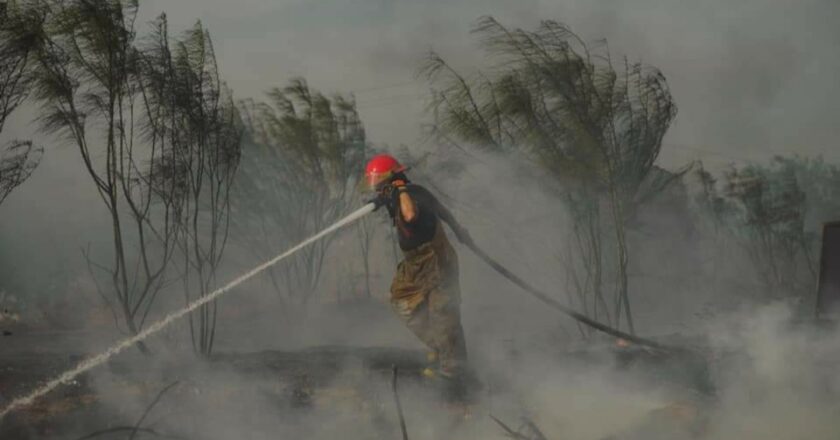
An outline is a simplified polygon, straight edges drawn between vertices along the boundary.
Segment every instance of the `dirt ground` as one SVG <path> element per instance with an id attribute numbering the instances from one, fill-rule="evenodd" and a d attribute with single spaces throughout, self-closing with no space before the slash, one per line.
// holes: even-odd
<path id="1" fill-rule="evenodd" d="M 292 351 L 267 351 L 248 353 L 221 353 L 201 362 L 192 357 L 164 361 L 147 361 L 137 352 L 119 356 L 110 362 L 55 390 L 29 407 L 13 413 L 0 422 L 0 439 L 71 439 L 94 438 L 113 439 L 172 438 L 195 439 L 207 438 L 207 432 L 198 426 L 206 423 L 176 414 L 202 414 L 204 418 L 218 419 L 221 429 L 242 421 L 243 414 L 251 414 L 250 404 L 258 415 L 244 423 L 255 430 L 238 438 L 291 438 L 273 435 L 279 423 L 296 424 L 315 414 L 337 420 L 335 431 L 345 432 L 348 438 L 399 438 L 399 423 L 390 387 L 394 365 L 399 367 L 400 386 L 407 400 L 417 395 L 434 396 L 441 390 L 437 383 L 421 378 L 426 356 L 423 352 L 389 347 L 375 348 L 328 346 Z M 0 405 L 31 390 L 40 383 L 83 359 L 84 334 L 28 334 L 24 333 L 0 338 Z M 629 372 L 646 371 L 652 381 L 668 380 L 698 396 L 714 394 L 704 370 L 695 358 L 671 357 L 636 349 L 615 348 L 609 356 L 614 366 Z M 481 424 L 482 432 L 495 432 L 498 438 L 505 438 L 504 429 L 488 416 L 493 410 L 482 403 L 454 416 L 473 419 L 470 423 Z M 651 419 L 677 420 L 691 425 L 697 420 L 695 407 L 676 404 L 651 413 Z M 316 420 L 290 435 L 311 438 L 335 438 L 325 434 Z M 504 378 L 486 378 L 479 393 L 504 392 Z M 568 354 L 567 358 L 582 364 L 604 361 L 587 350 Z M 521 438 L 540 438 L 536 431 L 528 431 L 527 426 L 510 424 L 509 429 L 521 431 Z M 176 425 L 163 419 L 163 415 L 192 422 Z M 222 413 L 208 412 L 208 408 L 225 408 Z M 358 425 L 367 427 L 361 431 L 347 431 Z M 416 430 L 418 414 L 410 414 Z M 235 438 L 221 434 L 211 438 Z M 442 413 L 452 416 L 451 407 Z"/>
<path id="2" fill-rule="evenodd" d="M 8 415 L 0 423 L 0 439 L 66 439 L 81 438 L 88 434 L 99 434 L 95 438 L 128 438 L 143 413 L 128 405 L 124 408 L 114 405 L 114 401 L 153 402 L 158 394 L 170 384 L 179 385 L 168 398 L 175 398 L 179 401 L 192 400 L 228 402 L 250 397 L 244 395 L 254 392 L 253 384 L 258 383 L 262 399 L 271 401 L 278 413 L 285 412 L 293 414 L 327 403 L 340 403 L 354 397 L 352 389 L 342 389 L 335 379 L 351 365 L 380 382 L 389 384 L 394 364 L 400 367 L 400 377 L 407 381 L 417 380 L 424 366 L 425 354 L 417 351 L 388 348 L 320 347 L 290 352 L 268 351 L 252 353 L 221 353 L 202 361 L 191 358 L 155 363 L 150 374 L 137 365 L 144 360 L 138 353 L 117 357 L 106 365 L 81 376 L 71 383 L 60 387 L 28 407 Z M 31 390 L 46 379 L 51 378 L 82 360 L 86 355 L 67 350 L 82 335 L 49 333 L 36 335 L 7 336 L 1 340 L 4 344 L 0 353 L 0 406 Z M 144 428 L 135 433 L 136 438 L 157 437 L 169 435 Z M 227 386 L 214 373 L 236 378 L 247 377 L 250 384 L 244 386 L 233 379 Z M 107 385 L 93 377 L 108 376 Z M 109 390 L 104 397 L 102 388 Z"/>

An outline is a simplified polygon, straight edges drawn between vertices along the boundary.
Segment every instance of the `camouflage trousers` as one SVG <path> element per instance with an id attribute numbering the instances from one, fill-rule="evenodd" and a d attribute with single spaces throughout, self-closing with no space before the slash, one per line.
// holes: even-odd
<path id="1" fill-rule="evenodd" d="M 439 361 L 439 374 L 452 378 L 460 377 L 466 370 L 467 355 L 464 336 L 460 318 L 460 293 L 457 255 L 445 235 L 442 225 L 438 222 L 434 239 L 414 249 L 404 252 L 405 258 L 398 266 L 391 288 L 391 304 L 397 314 L 417 337 L 436 354 Z"/>

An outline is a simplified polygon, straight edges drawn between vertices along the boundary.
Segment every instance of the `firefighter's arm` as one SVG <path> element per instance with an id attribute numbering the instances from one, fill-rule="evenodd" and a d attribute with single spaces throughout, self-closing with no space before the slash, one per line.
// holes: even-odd
<path id="1" fill-rule="evenodd" d="M 413 222 L 417 217 L 417 209 L 416 205 L 413 200 L 407 192 L 398 190 L 400 192 L 399 194 L 400 210 L 404 220 L 408 223 Z"/>
<path id="2" fill-rule="evenodd" d="M 399 209 L 403 219 L 405 222 L 410 223 L 414 221 L 417 217 L 417 206 L 406 189 L 405 182 L 398 180 L 393 183 L 394 189 L 398 195 L 398 199 Z"/>

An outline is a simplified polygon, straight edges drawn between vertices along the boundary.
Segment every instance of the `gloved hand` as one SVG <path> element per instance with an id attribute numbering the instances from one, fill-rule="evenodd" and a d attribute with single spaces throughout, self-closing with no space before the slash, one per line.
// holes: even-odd
<path id="1" fill-rule="evenodd" d="M 368 204 L 372 203 L 374 206 L 374 212 L 380 208 L 388 203 L 389 198 L 383 196 L 382 193 L 377 193 L 376 196 L 366 201 L 365 203 Z"/>
<path id="2" fill-rule="evenodd" d="M 391 203 L 392 199 L 393 188 L 391 185 L 387 185 L 380 190 L 379 190 L 373 198 L 367 201 L 367 203 L 374 203 L 374 211 L 376 211 L 383 206 L 387 206 Z"/>

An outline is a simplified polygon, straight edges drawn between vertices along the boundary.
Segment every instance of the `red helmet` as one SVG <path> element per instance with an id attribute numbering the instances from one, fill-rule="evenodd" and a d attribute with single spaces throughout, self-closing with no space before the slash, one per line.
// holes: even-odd
<path id="1" fill-rule="evenodd" d="M 396 173 L 405 171 L 407 168 L 399 163 L 394 157 L 386 154 L 380 154 L 371 158 L 366 167 L 365 174 L 367 183 L 370 189 L 374 189 L 378 186 L 385 182 Z"/>

